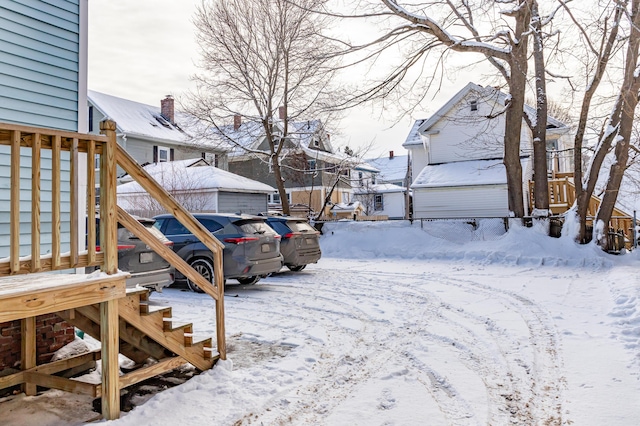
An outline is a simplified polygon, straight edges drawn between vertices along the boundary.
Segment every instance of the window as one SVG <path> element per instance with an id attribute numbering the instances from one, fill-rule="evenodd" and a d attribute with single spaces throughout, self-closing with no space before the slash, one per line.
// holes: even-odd
<path id="1" fill-rule="evenodd" d="M 268 203 L 273 204 L 280 204 L 281 202 L 281 198 L 278 192 L 274 192 L 276 193 L 269 194 Z M 290 204 L 291 202 L 291 194 L 287 192 L 287 199 Z"/>
<path id="2" fill-rule="evenodd" d="M 209 232 L 213 233 L 221 229 L 223 229 L 223 226 L 217 222 L 211 219 L 199 219 L 199 220 L 205 227 Z"/>
<path id="3" fill-rule="evenodd" d="M 313 171 L 317 170 L 316 169 L 316 160 L 308 160 L 308 170 Z"/>
<path id="4" fill-rule="evenodd" d="M 88 132 L 92 132 L 93 130 L 93 119 L 94 111 L 93 106 L 89 106 L 88 113 Z"/>
<path id="5" fill-rule="evenodd" d="M 362 188 L 364 186 L 363 175 L 363 173 L 362 172 L 358 172 L 358 176 L 359 184 Z"/>
<path id="6" fill-rule="evenodd" d="M 349 204 L 350 202 L 350 197 L 348 192 L 342 192 L 341 195 L 341 202 L 345 204 Z"/>
<path id="7" fill-rule="evenodd" d="M 319 139 L 315 138 L 314 138 L 313 142 L 313 146 L 317 148 L 320 147 L 320 143 Z"/>
<path id="8" fill-rule="evenodd" d="M 546 141 L 546 145 L 547 167 L 548 171 L 554 171 L 559 172 L 558 143 L 558 139 L 551 139 Z"/>
<path id="9" fill-rule="evenodd" d="M 170 151 L 168 148 L 159 146 L 158 149 L 158 155 L 157 162 L 166 162 L 170 161 Z"/>
<path id="10" fill-rule="evenodd" d="M 470 107 L 471 111 L 477 111 L 478 109 L 478 101 L 475 99 L 470 101 Z"/>
<path id="11" fill-rule="evenodd" d="M 379 211 L 383 210 L 384 209 L 383 202 L 383 195 L 379 194 L 376 194 L 374 197 L 374 210 Z"/>

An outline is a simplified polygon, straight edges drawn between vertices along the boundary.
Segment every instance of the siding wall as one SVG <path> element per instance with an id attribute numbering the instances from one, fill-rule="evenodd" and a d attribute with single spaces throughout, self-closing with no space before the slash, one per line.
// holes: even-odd
<path id="1" fill-rule="evenodd" d="M 267 194 L 244 193 L 226 192 L 219 192 L 218 199 L 218 211 L 224 213 L 236 213 L 238 212 L 250 214 L 256 214 L 261 212 L 265 212 L 268 210 L 267 206 L 268 198 Z"/>
<path id="2" fill-rule="evenodd" d="M 83 52 L 86 35 L 80 25 L 86 17 L 86 0 L 1 0 L 0 5 L 0 121 L 32 126 L 55 128 L 72 131 L 85 130 L 85 123 L 79 123 L 79 104 L 85 105 L 86 93 L 80 93 L 86 78 Z M 20 254 L 25 255 L 30 254 L 31 216 L 31 151 L 23 148 L 21 155 L 20 228 Z M 8 256 L 9 250 L 10 149 L 4 145 L 0 150 L 0 257 Z M 51 251 L 51 151 L 42 150 L 41 192 L 41 252 L 44 254 Z M 70 228 L 70 166 L 68 153 L 62 153 L 61 231 L 62 252 L 69 250 Z M 81 180 L 80 193 L 84 193 Z"/>
<path id="3" fill-rule="evenodd" d="M 80 0 L 58 0 L 54 1 L 32 0 L 3 0 L 0 5 L 0 120 L 15 123 L 78 131 L 78 122 L 80 55 Z"/>
<path id="4" fill-rule="evenodd" d="M 413 202 L 414 218 L 470 218 L 493 217 L 508 217 L 508 201 L 506 185 L 485 185 L 481 186 L 435 188 L 414 188 L 413 193 Z"/>

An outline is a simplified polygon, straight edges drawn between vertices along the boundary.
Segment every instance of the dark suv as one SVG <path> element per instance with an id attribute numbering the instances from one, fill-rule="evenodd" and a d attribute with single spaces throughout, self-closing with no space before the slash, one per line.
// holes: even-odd
<path id="1" fill-rule="evenodd" d="M 224 278 L 236 279 L 240 284 L 254 284 L 262 277 L 280 270 L 283 265 L 283 258 L 280 252 L 280 236 L 265 223 L 264 219 L 258 216 L 231 214 L 207 213 L 197 213 L 192 215 L 208 229 L 218 240 L 224 244 L 223 256 Z M 210 282 L 213 278 L 213 256 L 210 250 L 202 243 L 172 215 L 165 214 L 154 217 L 156 221 L 155 226 L 174 243 L 174 251 Z M 192 291 L 202 291 L 187 278 L 187 284 Z M 176 280 L 185 280 L 184 276 L 177 271 Z"/>
<path id="2" fill-rule="evenodd" d="M 173 283 L 175 270 L 166 260 L 156 253 L 145 243 L 118 222 L 117 234 L 118 264 L 118 270 L 129 272 L 130 276 L 126 281 L 126 287 L 131 288 L 140 286 L 159 291 Z M 133 216 L 167 247 L 173 246 L 173 242 L 168 239 L 157 229 L 152 226 L 156 222 L 152 219 Z M 96 249 L 100 252 L 100 220 L 96 217 Z"/>
<path id="3" fill-rule="evenodd" d="M 300 218 L 284 216 L 269 216 L 265 218 L 268 225 L 274 229 L 282 238 L 280 246 L 280 250 L 284 258 L 284 263 L 286 267 L 292 271 L 299 271 L 305 268 L 307 264 L 313 263 L 317 263 L 321 256 L 321 251 L 319 243 L 319 232 L 314 229 L 304 218 Z"/>

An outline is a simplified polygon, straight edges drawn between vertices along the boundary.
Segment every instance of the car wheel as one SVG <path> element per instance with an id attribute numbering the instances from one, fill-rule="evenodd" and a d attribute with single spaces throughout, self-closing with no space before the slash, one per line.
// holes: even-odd
<path id="1" fill-rule="evenodd" d="M 287 266 L 290 271 L 297 272 L 302 270 L 307 266 L 305 265 L 299 265 L 297 266 Z"/>
<path id="2" fill-rule="evenodd" d="M 261 277 L 259 276 L 251 276 L 253 277 L 241 278 L 237 278 L 237 280 L 240 284 L 247 285 L 251 285 L 255 284 L 259 281 Z"/>
<path id="3" fill-rule="evenodd" d="M 190 262 L 191 267 L 208 281 L 213 282 L 214 273 L 213 266 L 209 260 L 203 258 L 199 258 L 194 260 Z M 191 280 L 187 279 L 187 285 L 191 291 L 199 293 L 205 292 L 195 284 Z"/>

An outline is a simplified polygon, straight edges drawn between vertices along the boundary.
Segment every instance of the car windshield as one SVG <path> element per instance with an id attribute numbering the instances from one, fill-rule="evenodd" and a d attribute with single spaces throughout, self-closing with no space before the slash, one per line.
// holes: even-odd
<path id="1" fill-rule="evenodd" d="M 275 234 L 275 231 L 262 221 L 239 221 L 234 224 L 239 227 L 244 233 L 249 234 Z"/>
<path id="2" fill-rule="evenodd" d="M 311 225 L 306 222 L 302 221 L 288 221 L 287 226 L 289 226 L 294 232 L 309 233 L 315 233 L 316 231 Z"/>

